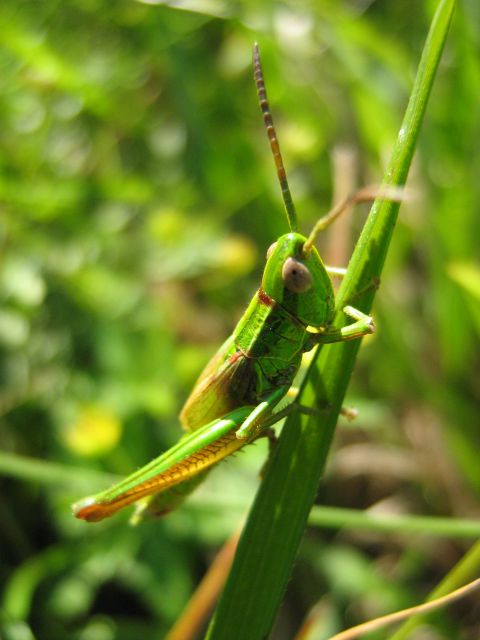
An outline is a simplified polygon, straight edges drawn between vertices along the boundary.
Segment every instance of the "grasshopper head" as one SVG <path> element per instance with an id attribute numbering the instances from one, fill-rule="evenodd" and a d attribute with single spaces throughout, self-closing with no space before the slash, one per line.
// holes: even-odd
<path id="1" fill-rule="evenodd" d="M 334 294 L 331 282 L 323 263 L 317 251 L 314 247 L 307 252 L 302 251 L 306 240 L 304 236 L 295 232 L 291 232 L 280 237 L 269 249 L 267 253 L 267 261 L 262 280 L 262 287 L 266 294 L 283 306 L 286 310 L 305 324 L 318 327 L 328 323 L 332 319 L 334 311 Z"/>

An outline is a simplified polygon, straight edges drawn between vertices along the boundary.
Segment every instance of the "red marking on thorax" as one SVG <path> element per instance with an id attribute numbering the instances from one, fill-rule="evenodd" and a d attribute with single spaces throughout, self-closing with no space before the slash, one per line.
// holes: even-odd
<path id="1" fill-rule="evenodd" d="M 229 363 L 231 364 L 235 363 L 238 359 L 244 355 L 242 351 L 238 350 L 229 357 Z"/>
<path id="2" fill-rule="evenodd" d="M 271 308 L 274 304 L 274 299 L 267 295 L 265 291 L 261 288 L 258 291 L 258 299 L 260 303 L 265 305 Z"/>

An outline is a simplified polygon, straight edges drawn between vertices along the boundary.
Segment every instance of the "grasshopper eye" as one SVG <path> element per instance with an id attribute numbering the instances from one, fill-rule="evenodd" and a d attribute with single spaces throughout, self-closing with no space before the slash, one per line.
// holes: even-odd
<path id="1" fill-rule="evenodd" d="M 267 260 L 270 258 L 277 244 L 277 242 L 275 242 L 271 244 L 267 250 L 266 255 Z"/>
<path id="2" fill-rule="evenodd" d="M 295 293 L 303 293 L 312 287 L 312 277 L 310 272 L 306 266 L 301 262 L 293 258 L 289 257 L 285 262 L 282 269 L 282 278 L 287 289 Z"/>

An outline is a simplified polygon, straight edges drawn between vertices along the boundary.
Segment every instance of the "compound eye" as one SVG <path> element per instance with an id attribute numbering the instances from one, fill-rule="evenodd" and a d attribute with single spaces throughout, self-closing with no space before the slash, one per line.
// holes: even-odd
<path id="1" fill-rule="evenodd" d="M 267 261 L 271 256 L 276 247 L 277 243 L 278 242 L 275 242 L 271 244 L 267 250 L 266 255 Z"/>
<path id="2" fill-rule="evenodd" d="M 287 289 L 295 293 L 303 293 L 310 289 L 312 285 L 312 277 L 310 272 L 306 266 L 301 262 L 293 258 L 289 257 L 285 262 L 282 269 L 282 278 Z"/>

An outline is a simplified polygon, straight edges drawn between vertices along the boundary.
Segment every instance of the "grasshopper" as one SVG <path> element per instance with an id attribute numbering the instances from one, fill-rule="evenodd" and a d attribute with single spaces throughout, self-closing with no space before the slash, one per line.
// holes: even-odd
<path id="1" fill-rule="evenodd" d="M 180 414 L 180 421 L 187 433 L 170 449 L 117 484 L 95 495 L 84 498 L 73 505 L 73 512 L 76 517 L 90 522 L 99 521 L 114 514 L 125 506 L 141 501 L 141 508 L 160 516 L 176 508 L 201 481 L 215 464 L 260 437 L 271 434 L 270 426 L 298 405 L 294 402 L 279 411 L 279 405 L 291 388 L 303 354 L 322 344 L 355 339 L 374 331 L 374 324 L 370 317 L 350 306 L 343 308 L 343 313 L 355 321 L 339 329 L 331 326 L 336 312 L 334 292 L 329 272 L 338 274 L 339 270 L 325 266 L 313 244 L 317 235 L 337 217 L 358 202 L 374 199 L 379 193 L 366 188 L 343 201 L 318 221 L 308 238 L 297 232 L 297 218 L 267 97 L 258 47 L 255 43 L 253 51 L 254 78 L 280 185 L 290 231 L 272 244 L 268 250 L 261 284 L 234 330 L 207 365 L 197 381 Z M 382 197 L 396 198 L 383 192 Z"/>

